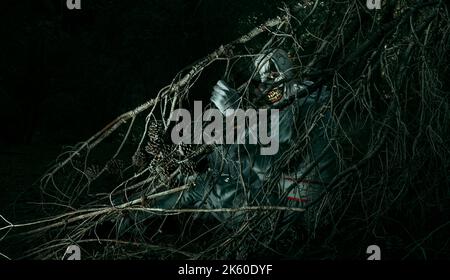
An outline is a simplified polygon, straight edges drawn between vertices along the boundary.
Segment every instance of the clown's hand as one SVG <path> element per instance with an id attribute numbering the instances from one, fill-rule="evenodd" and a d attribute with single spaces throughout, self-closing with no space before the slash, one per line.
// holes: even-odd
<path id="1" fill-rule="evenodd" d="M 228 86 L 223 80 L 219 80 L 213 89 L 211 100 L 214 104 L 221 112 L 225 116 L 231 115 L 231 110 L 226 109 L 237 109 L 239 106 L 240 96 L 236 90 Z"/>

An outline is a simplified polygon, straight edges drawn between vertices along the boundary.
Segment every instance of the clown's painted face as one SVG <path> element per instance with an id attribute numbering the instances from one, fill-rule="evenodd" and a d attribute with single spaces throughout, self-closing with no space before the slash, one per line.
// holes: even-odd
<path id="1" fill-rule="evenodd" d="M 293 72 L 293 66 L 292 62 L 285 51 L 280 49 L 273 49 L 265 52 L 256 58 L 254 65 L 259 77 L 259 83 L 257 88 L 255 91 L 256 96 L 263 97 L 268 104 L 275 104 L 281 100 L 285 94 L 286 86 L 285 87 L 286 82 L 292 79 L 294 75 Z"/>

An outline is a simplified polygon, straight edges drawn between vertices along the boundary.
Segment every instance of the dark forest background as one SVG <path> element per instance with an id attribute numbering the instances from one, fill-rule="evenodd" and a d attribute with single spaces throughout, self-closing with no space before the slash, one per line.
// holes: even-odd
<path id="1" fill-rule="evenodd" d="M 13 216 L 20 215 L 11 209 L 17 194 L 36 191 L 31 185 L 39 178 L 65 145 L 72 145 L 89 137 L 118 115 L 154 97 L 159 89 L 170 82 L 179 71 L 220 46 L 227 43 L 279 12 L 280 1 L 178 0 L 139 0 L 135 1 L 115 0 L 82 1 L 82 10 L 67 10 L 65 0 L 5 0 L 0 11 L 0 118 L 3 122 L 0 137 L 0 210 Z M 209 97 L 210 88 L 217 80 L 211 79 L 196 94 Z"/>

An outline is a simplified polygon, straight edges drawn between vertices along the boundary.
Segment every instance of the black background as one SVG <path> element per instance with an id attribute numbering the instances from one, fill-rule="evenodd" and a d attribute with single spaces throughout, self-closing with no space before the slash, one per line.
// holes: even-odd
<path id="1" fill-rule="evenodd" d="M 65 145 L 73 145 L 88 138 L 117 116 L 154 97 L 160 88 L 168 84 L 179 71 L 222 45 L 238 37 L 277 13 L 281 1 L 177 0 L 138 0 L 134 1 L 116 0 L 81 1 L 82 10 L 67 10 L 66 0 L 9 0 L 2 2 L 0 9 L 0 116 L 2 123 L 0 138 L 0 210 L 14 217 L 11 206 L 19 193 L 28 192 Z M 206 96 L 210 94 L 210 88 L 216 80 L 210 79 L 197 95 Z"/>
<path id="2" fill-rule="evenodd" d="M 54 1 L 49 0 L 19 1 L 3 3 L 0 13 L 1 22 L 0 93 L 3 108 L 0 112 L 3 123 L 2 144 L 63 144 L 79 141 L 89 136 L 118 114 L 134 107 L 154 96 L 159 89 L 169 83 L 178 71 L 206 55 L 213 50 L 237 37 L 253 25 L 276 13 L 279 1 L 172 0 L 168 1 L 155 0 L 127 1 L 122 0 L 108 1 L 82 1 L 82 10 L 68 10 L 65 0 Z"/>

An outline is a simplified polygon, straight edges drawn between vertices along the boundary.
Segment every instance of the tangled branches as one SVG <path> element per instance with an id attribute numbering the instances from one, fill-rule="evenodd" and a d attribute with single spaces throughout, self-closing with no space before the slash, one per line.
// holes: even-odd
<path id="1" fill-rule="evenodd" d="M 50 217 L 24 224 L 9 223 L 0 232 L 8 231 L 7 239 L 19 235 L 33 236 L 40 246 L 32 248 L 24 257 L 41 258 L 61 258 L 67 246 L 74 243 L 82 245 L 87 257 L 94 258 L 256 258 L 268 255 L 302 258 L 334 258 L 342 255 L 360 257 L 369 243 L 382 243 L 394 257 L 441 257 L 449 253 L 448 241 L 444 247 L 432 236 L 440 236 L 448 229 L 450 152 L 448 146 L 450 120 L 447 73 L 450 26 L 447 4 L 440 1 L 387 1 L 380 11 L 367 11 L 364 1 L 350 1 L 340 2 L 307 1 L 280 9 L 282 16 L 271 20 L 178 73 L 172 83 L 160 90 L 155 98 L 120 116 L 92 137 L 62 154 L 41 180 L 41 190 L 46 199 L 40 206 Z M 272 48 L 285 48 L 296 62 L 296 78 L 315 81 L 309 92 L 325 87 L 331 91 L 331 99 L 300 116 L 295 143 L 280 156 L 270 171 L 263 189 L 273 193 L 282 173 L 289 169 L 292 162 L 308 158 L 307 165 L 299 180 L 307 179 L 310 172 L 321 167 L 320 163 L 326 153 L 333 152 L 338 162 L 336 174 L 326 185 L 315 201 L 305 206 L 267 205 L 247 201 L 248 205 L 232 208 L 154 208 L 152 202 L 170 195 L 185 192 L 195 187 L 195 180 L 187 180 L 181 184 L 174 179 L 181 173 L 192 179 L 200 172 L 197 168 L 182 168 L 183 157 L 173 155 L 187 152 L 174 145 L 159 149 L 151 138 L 158 122 L 161 135 L 168 131 L 172 112 L 195 96 L 194 86 L 201 81 L 201 74 L 215 65 L 222 67 L 226 77 L 265 50 Z M 314 158 L 310 154 L 314 130 L 320 124 L 326 128 L 320 141 L 328 141 L 325 150 Z M 215 213 L 235 213 L 226 224 L 212 218 Z M 249 79 L 236 85 L 245 97 L 249 91 Z M 202 158 L 196 157 L 187 165 L 191 167 Z M 116 147 L 112 148 L 107 139 L 114 139 Z M 285 218 L 300 213 L 298 220 Z M 243 188 L 249 188 L 242 177 Z M 205 151 L 192 152 L 199 156 Z"/>

